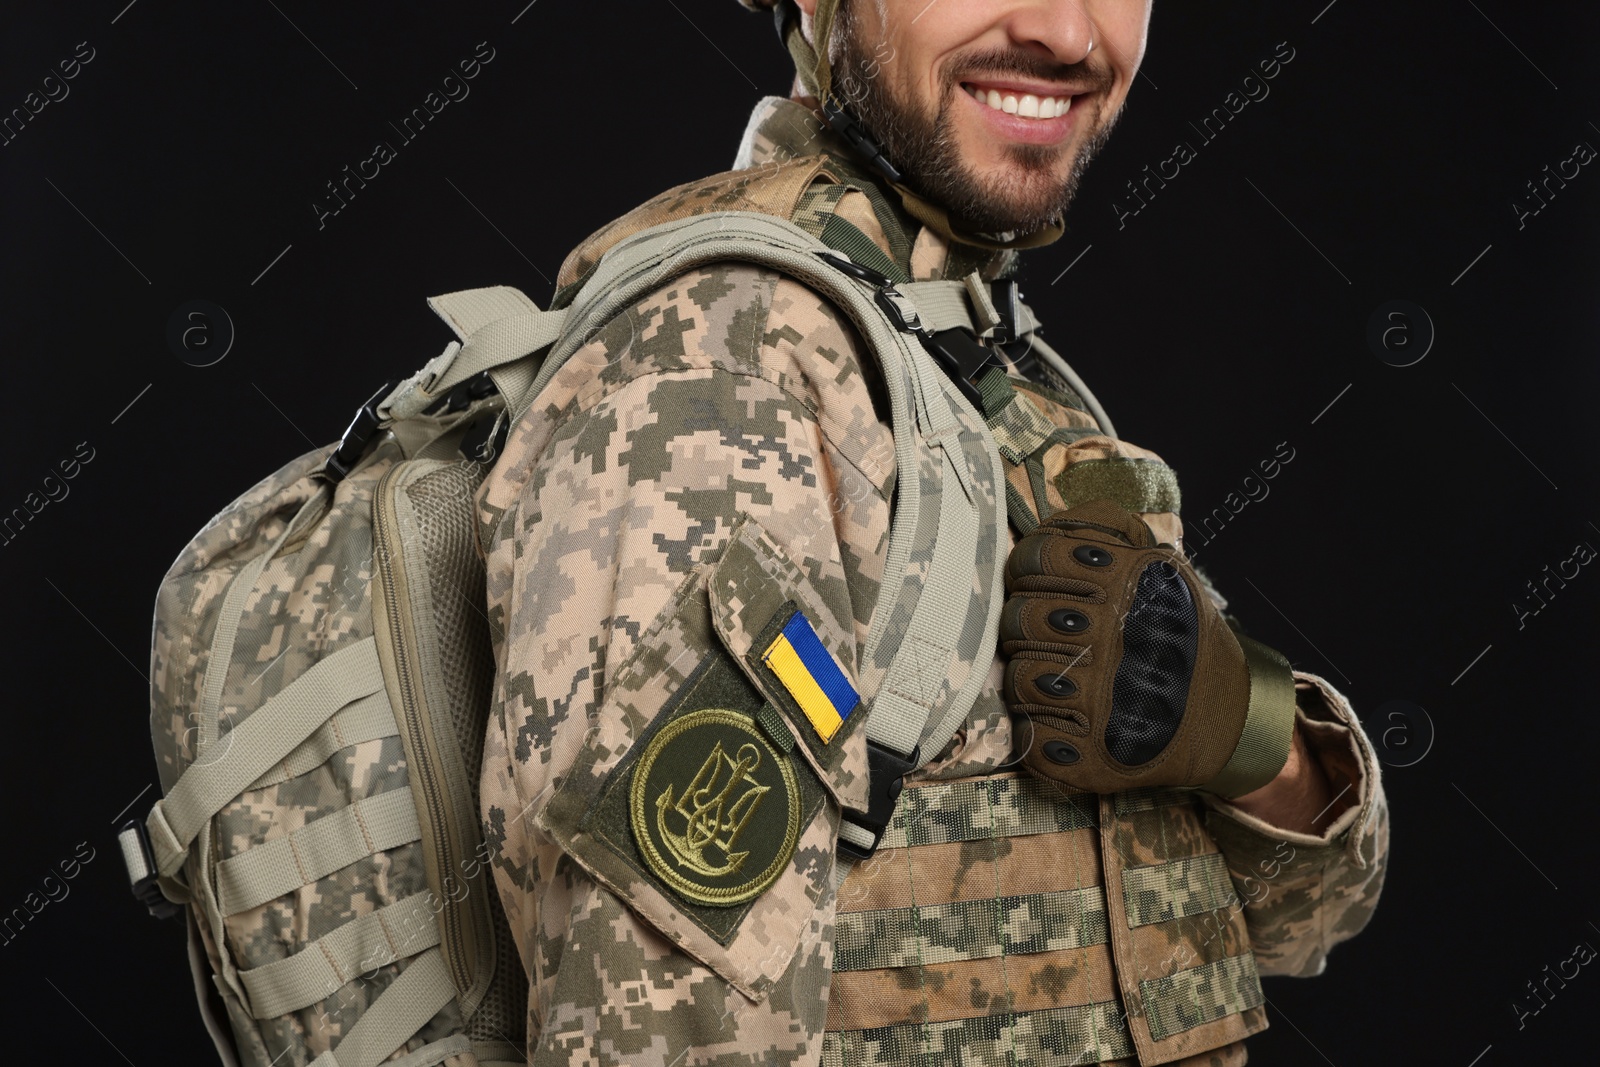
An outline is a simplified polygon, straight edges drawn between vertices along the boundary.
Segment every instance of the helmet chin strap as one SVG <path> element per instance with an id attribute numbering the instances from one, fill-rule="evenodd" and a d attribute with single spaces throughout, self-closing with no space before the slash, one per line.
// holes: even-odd
<path id="1" fill-rule="evenodd" d="M 805 37 L 801 27 L 799 10 L 793 0 L 781 0 L 774 8 L 776 30 L 794 61 L 803 88 L 820 102 L 824 119 L 860 159 L 881 176 L 900 194 L 904 207 L 915 219 L 950 241 L 990 251 L 1033 248 L 1052 243 L 1064 234 L 1064 222 L 1058 217 L 1049 224 L 1027 235 L 975 233 L 954 225 L 947 208 L 923 197 L 908 185 L 905 174 L 887 157 L 860 120 L 838 101 L 832 92 L 831 72 L 825 50 L 820 52 Z M 818 0 L 812 29 L 818 40 L 828 41 L 839 0 Z"/>

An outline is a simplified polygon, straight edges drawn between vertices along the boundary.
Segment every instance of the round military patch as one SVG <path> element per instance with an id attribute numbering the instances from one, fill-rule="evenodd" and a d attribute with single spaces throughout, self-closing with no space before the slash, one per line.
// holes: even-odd
<path id="1" fill-rule="evenodd" d="M 634 767 L 630 792 L 631 828 L 645 862 L 654 874 L 687 900 L 710 905 L 732 905 L 754 898 L 774 882 L 788 864 L 797 845 L 801 824 L 801 796 L 790 762 L 767 741 L 751 716 L 734 710 L 713 708 L 696 711 L 671 721 L 652 738 Z"/>

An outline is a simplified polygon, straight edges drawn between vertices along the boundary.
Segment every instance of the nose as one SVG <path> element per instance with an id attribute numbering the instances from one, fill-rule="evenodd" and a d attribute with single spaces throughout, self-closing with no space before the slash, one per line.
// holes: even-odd
<path id="1" fill-rule="evenodd" d="M 1005 29 L 1016 44 L 1066 65 L 1081 62 L 1096 46 L 1096 28 L 1087 8 L 1086 0 L 1032 0 L 1015 4 L 1004 20 Z"/>

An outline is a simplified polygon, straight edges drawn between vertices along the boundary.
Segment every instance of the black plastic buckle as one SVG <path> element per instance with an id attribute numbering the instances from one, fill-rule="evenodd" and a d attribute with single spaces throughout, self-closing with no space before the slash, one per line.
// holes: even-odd
<path id="1" fill-rule="evenodd" d="M 962 393 L 978 410 L 982 410 L 981 395 L 971 379 L 986 365 L 993 362 L 994 353 L 964 329 L 957 327 L 933 333 L 925 327 L 915 312 L 899 303 L 903 298 L 890 278 L 845 256 L 827 251 L 816 251 L 817 255 L 842 272 L 875 287 L 874 300 L 899 331 L 917 335 L 933 359 L 948 375 Z M 1009 301 L 1000 312 L 1004 321 L 997 331 L 1015 322 L 1015 282 L 1004 284 L 1010 287 Z"/>
<path id="2" fill-rule="evenodd" d="M 870 847 L 859 845 L 840 835 L 837 845 L 839 851 L 857 861 L 867 860 L 877 851 L 886 827 L 893 817 L 903 785 L 904 776 L 919 765 L 920 745 L 905 757 L 868 739 L 869 784 L 868 810 L 864 813 L 848 810 L 844 812 L 845 820 L 872 833 L 873 841 Z"/>
<path id="3" fill-rule="evenodd" d="M 474 402 L 495 393 L 496 387 L 488 371 L 483 371 L 464 380 L 423 409 L 422 413 L 429 416 L 454 413 L 466 409 Z"/>
<path id="4" fill-rule="evenodd" d="M 389 380 L 373 394 L 360 408 L 346 430 L 337 449 L 326 460 L 322 474 L 332 485 L 342 481 L 360 461 L 372 439 L 383 426 L 383 421 L 377 413 L 376 406 L 393 391 L 395 383 Z"/>
<path id="5" fill-rule="evenodd" d="M 1002 321 L 992 330 L 991 339 L 996 345 L 1002 345 L 1014 340 L 1019 336 L 1018 325 L 1020 317 L 1019 308 L 1019 295 L 1016 282 L 1012 280 L 991 282 L 990 287 L 991 298 Z"/>
<path id="6" fill-rule="evenodd" d="M 981 394 L 971 380 L 983 367 L 993 361 L 995 354 L 963 328 L 955 327 L 924 337 L 924 347 L 978 411 L 983 411 Z"/>
<path id="7" fill-rule="evenodd" d="M 181 912 L 182 906 L 172 902 L 161 892 L 155 861 L 145 825 L 139 819 L 131 819 L 118 830 L 117 838 L 129 870 L 131 892 L 145 906 L 151 915 L 159 919 L 173 918 Z M 135 867 L 136 860 L 142 862 L 142 867 Z"/>
<path id="8" fill-rule="evenodd" d="M 879 271 L 856 262 L 843 254 L 825 250 L 816 250 L 816 255 L 842 272 L 878 288 L 892 288 L 893 280 Z"/>
<path id="9" fill-rule="evenodd" d="M 842 137 L 857 154 L 891 183 L 903 182 L 903 175 L 884 155 L 881 148 L 871 139 L 858 119 L 840 106 L 831 97 L 822 102 L 822 111 L 829 126 Z"/>

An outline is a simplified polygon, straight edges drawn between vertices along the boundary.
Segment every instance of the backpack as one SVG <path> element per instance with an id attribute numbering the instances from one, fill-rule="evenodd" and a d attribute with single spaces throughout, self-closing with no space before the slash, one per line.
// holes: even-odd
<path id="1" fill-rule="evenodd" d="M 201 1011 L 225 1064 L 243 1067 L 371 1067 L 379 1063 L 492 1067 L 523 1062 L 527 983 L 495 891 L 478 815 L 478 769 L 495 674 L 475 497 L 503 436 L 562 363 L 612 317 L 677 274 L 719 259 L 753 262 L 792 275 L 834 301 L 861 331 L 885 377 L 901 471 L 890 538 L 887 579 L 861 659 L 872 780 L 867 810 L 844 813 L 837 882 L 850 862 L 870 855 L 893 813 L 902 774 L 941 751 L 976 699 L 994 654 L 1007 545 L 1003 471 L 997 446 L 1027 431 L 1024 402 L 939 369 L 965 359 L 974 337 L 1030 335 L 1037 325 L 1012 288 L 1003 314 L 977 279 L 894 284 L 780 218 L 745 211 L 713 212 L 651 227 L 616 244 L 563 306 L 545 312 L 512 287 L 465 290 L 428 300 L 459 338 L 413 376 L 366 401 L 337 446 L 300 455 L 229 504 L 194 537 L 160 582 L 152 631 L 151 726 L 164 798 L 118 833 L 135 895 L 157 915 L 185 914 Z M 1035 352 L 1059 373 L 1077 378 L 1044 342 L 1029 336 Z"/>

